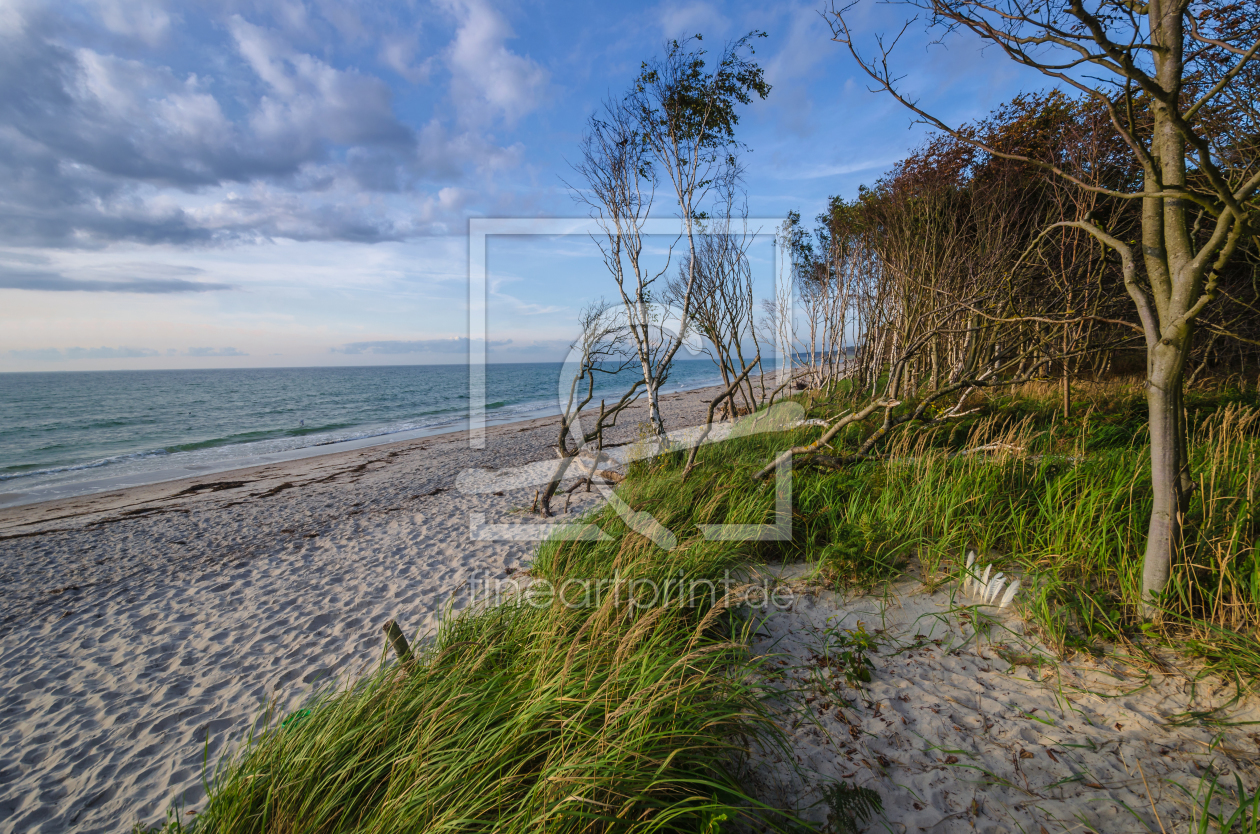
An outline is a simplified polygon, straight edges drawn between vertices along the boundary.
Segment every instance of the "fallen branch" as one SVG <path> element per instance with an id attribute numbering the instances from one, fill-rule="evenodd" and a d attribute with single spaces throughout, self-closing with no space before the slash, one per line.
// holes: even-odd
<path id="1" fill-rule="evenodd" d="M 973 412 L 963 412 L 959 414 L 947 414 L 928 420 L 921 420 L 921 410 L 917 409 L 915 413 L 892 419 L 890 409 L 886 411 L 883 425 L 869 436 L 859 449 L 855 453 L 841 457 L 815 455 L 810 462 L 818 465 L 837 468 L 869 460 L 884 459 L 884 456 L 870 455 L 870 450 L 893 429 L 917 419 L 922 426 L 931 426 L 958 419 Z"/>
<path id="2" fill-rule="evenodd" d="M 748 364 L 729 386 L 727 389 L 709 403 L 704 430 L 700 437 L 691 448 L 681 479 L 684 482 L 695 466 L 698 449 L 711 432 L 714 414 L 718 404 L 731 397 L 751 371 L 760 362 L 760 352 L 752 363 Z"/>
<path id="3" fill-rule="evenodd" d="M 1004 452 L 1016 454 L 1021 454 L 1026 450 L 1022 447 L 1004 443 L 998 442 L 967 449 L 956 453 L 954 457 L 962 457 L 977 454 L 982 454 L 992 452 Z"/>
<path id="4" fill-rule="evenodd" d="M 753 476 L 753 480 L 760 480 L 776 469 L 781 464 L 791 460 L 795 455 L 814 454 L 847 426 L 865 419 L 881 408 L 889 410 L 899 405 L 901 401 L 881 400 L 871 403 L 861 411 L 844 416 L 835 423 L 817 440 L 806 446 L 795 447 L 784 452 Z M 889 422 L 886 415 L 885 426 Z M 876 434 L 882 434 L 886 429 Z"/>

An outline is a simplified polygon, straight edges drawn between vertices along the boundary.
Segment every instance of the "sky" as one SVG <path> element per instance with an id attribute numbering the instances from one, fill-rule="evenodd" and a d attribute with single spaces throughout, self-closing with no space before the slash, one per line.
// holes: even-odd
<path id="1" fill-rule="evenodd" d="M 781 218 L 791 209 L 813 218 L 832 194 L 851 198 L 925 138 L 909 112 L 871 86 L 843 46 L 833 43 L 818 4 L 683 2 L 648 4 L 448 1 L 387 3 L 110 0 L 52 3 L 0 0 L 0 371 L 414 364 L 464 361 L 468 343 L 469 218 L 584 218 L 569 186 L 585 123 L 606 97 L 624 92 L 645 60 L 661 54 L 668 39 L 702 34 L 709 49 L 757 29 L 756 56 L 773 90 L 740 111 L 749 213 L 755 218 Z M 487 242 L 488 337 L 490 361 L 560 360 L 582 306 L 617 292 L 589 238 L 491 237 Z M 1040 80 L 966 38 L 938 40 L 915 25 L 894 54 L 904 87 L 950 123 L 974 119 Z M 851 20 L 863 43 L 900 27 L 897 8 L 871 3 L 856 7 Z M 769 296 L 774 276 L 767 236 L 754 249 L 759 286 Z"/>

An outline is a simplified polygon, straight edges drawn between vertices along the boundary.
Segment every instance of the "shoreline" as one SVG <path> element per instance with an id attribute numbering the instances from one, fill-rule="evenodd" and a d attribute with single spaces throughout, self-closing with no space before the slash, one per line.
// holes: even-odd
<path id="1" fill-rule="evenodd" d="M 138 471 L 108 472 L 108 465 L 98 461 L 87 461 L 46 471 L 42 470 L 0 481 L 0 510 L 53 501 L 159 484 L 262 466 L 309 459 L 315 457 L 446 435 L 469 432 L 469 417 L 466 413 L 440 425 L 378 432 L 342 440 L 326 440 L 280 451 L 245 451 L 254 444 L 250 442 L 218 447 L 225 451 L 238 447 L 242 454 L 214 461 L 177 460 L 184 452 L 164 452 L 160 450 L 137 452 L 109 461 L 146 460 L 155 461 L 155 467 Z M 485 430 L 559 417 L 559 409 L 552 406 L 538 406 L 508 418 L 495 418 L 493 410 L 485 413 Z M 715 383 L 697 387 L 677 389 L 661 395 L 663 399 L 721 387 Z M 23 488 L 23 478 L 29 476 L 48 480 Z M 84 475 L 73 480 L 57 480 L 70 472 Z M 86 476 L 97 470 L 101 470 L 101 477 Z"/>
<path id="2" fill-rule="evenodd" d="M 395 618 L 410 640 L 434 634 L 443 616 L 465 608 L 470 583 L 510 576 L 527 565 L 537 545 L 530 541 L 492 541 L 474 535 L 473 514 L 485 524 L 529 525 L 533 487 L 464 495 L 455 483 L 461 472 L 493 473 L 553 458 L 558 418 L 551 416 L 488 427 L 485 450 L 468 449 L 467 432 L 453 432 L 217 473 L 0 509 L 0 747 L 10 751 L 0 775 L 0 832 L 113 831 L 160 820 L 174 799 L 195 808 L 204 797 L 201 766 L 235 749 L 267 703 L 282 711 L 296 709 L 321 681 L 345 680 L 382 658 L 382 623 Z M 713 387 L 662 396 L 662 410 L 671 429 L 703 422 Z M 609 433 L 609 442 L 632 442 L 647 409 L 640 402 Z M 572 494 L 571 517 L 599 506 L 599 492 Z"/>
<path id="3" fill-rule="evenodd" d="M 32 524 L 38 521 L 13 521 L 14 516 L 21 516 L 25 512 L 33 513 L 50 505 L 56 505 L 56 510 L 67 508 L 71 518 L 85 512 L 103 512 L 116 508 L 149 503 L 180 495 L 180 493 L 166 494 L 167 490 L 186 485 L 185 489 L 195 489 L 199 483 L 210 484 L 225 475 L 257 481 L 300 471 L 302 465 L 338 464 L 344 460 L 361 457 L 366 452 L 403 450 L 412 451 L 427 440 L 446 445 L 454 437 L 466 444 L 469 432 L 464 428 L 398 438 L 385 436 L 338 442 L 336 450 L 317 445 L 294 450 L 290 453 L 276 453 L 256 462 L 244 463 L 246 457 L 222 468 L 210 467 L 200 471 L 182 473 L 171 477 L 131 484 L 124 483 L 91 491 L 18 503 L 0 504 L 0 540 L 11 524 Z M 522 432 L 542 428 L 556 419 L 554 415 L 497 424 L 486 428 L 488 438 L 500 429 Z M 95 503 L 103 506 L 86 509 Z M 68 517 L 60 514 L 54 518 Z"/>
<path id="4" fill-rule="evenodd" d="M 201 769 L 238 750 L 258 716 L 296 711 L 322 685 L 346 683 L 388 653 L 381 625 L 395 619 L 411 642 L 434 635 L 443 619 L 472 605 L 478 587 L 518 582 L 537 548 L 528 538 L 487 539 L 477 528 L 544 524 L 527 512 L 535 489 L 507 476 L 527 464 L 554 460 L 555 416 L 488 427 L 485 450 L 469 450 L 465 431 L 253 467 L 89 496 L 0 510 L 0 746 L 10 751 L 0 770 L 0 832 L 110 832 L 161 822 L 173 801 L 194 812 L 206 800 Z M 1140 758 L 1157 785 L 1190 785 L 1207 773 L 1253 773 L 1260 756 L 1247 750 L 1245 729 L 1221 744 L 1211 723 L 1183 727 L 1167 719 L 1193 710 L 1230 709 L 1230 721 L 1260 721 L 1260 702 L 1253 695 L 1236 702 L 1226 681 L 1197 681 L 1192 670 L 1172 661 L 1152 669 L 1137 656 L 1055 658 L 1013 612 L 982 615 L 953 583 L 924 587 L 909 573 L 883 594 L 851 596 L 808 587 L 804 562 L 763 566 L 794 598 L 789 609 L 767 611 L 753 648 L 780 668 L 765 680 L 783 688 L 775 706 L 792 751 L 754 750 L 740 776 L 762 799 L 825 823 L 824 789 L 842 779 L 881 791 L 888 818 L 944 832 L 1027 828 L 1045 818 L 1059 831 L 1096 818 L 1098 830 L 1125 830 L 1129 811 L 1148 801 L 1165 820 L 1185 821 L 1185 805 L 1171 789 L 1154 796 L 1129 768 Z M 860 699 L 819 656 L 829 642 L 865 621 L 880 645 L 871 652 L 873 678 Z M 712 387 L 661 398 L 670 429 L 702 422 Z M 634 441 L 645 409 L 640 403 L 610 434 L 610 443 Z M 570 518 L 600 507 L 601 494 L 574 491 Z M 502 478 L 502 490 L 483 491 L 487 478 Z"/>
<path id="5" fill-rule="evenodd" d="M 468 436 L 467 416 L 459 418 L 460 427 L 410 428 L 406 430 L 318 443 L 266 454 L 244 455 L 209 464 L 179 465 L 138 472 L 35 486 L 27 490 L 16 489 L 15 478 L 0 484 L 12 489 L 0 489 L 0 512 L 32 505 L 114 493 L 212 476 L 334 455 L 348 454 L 369 448 L 398 445 L 452 435 Z M 500 427 L 529 425 L 541 421 L 555 421 L 560 412 L 548 413 L 499 422 L 488 416 L 484 425 L 488 436 Z M 703 392 L 719 392 L 723 386 L 701 386 L 662 394 L 662 401 Z M 85 465 L 80 471 L 89 471 L 89 466 Z"/>

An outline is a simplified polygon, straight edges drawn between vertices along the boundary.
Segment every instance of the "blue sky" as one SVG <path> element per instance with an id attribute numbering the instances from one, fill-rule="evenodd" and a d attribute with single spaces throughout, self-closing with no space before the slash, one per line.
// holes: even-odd
<path id="1" fill-rule="evenodd" d="M 30 370 L 460 362 L 467 329 L 468 217 L 583 217 L 565 185 L 585 121 L 606 95 L 625 90 L 643 60 L 661 52 L 666 39 L 700 33 L 713 48 L 754 28 L 768 32 L 756 49 L 773 91 L 744 110 L 740 126 L 751 215 L 780 218 L 791 208 L 813 217 L 832 194 L 853 195 L 924 138 L 906 110 L 869 87 L 844 48 L 831 42 L 817 4 L 667 3 L 662 4 L 426 2 L 351 4 L 299 1 L 190 3 L 130 0 L 46 3 L 0 1 L 0 371 Z M 491 360 L 558 359 L 584 303 L 616 292 L 587 242 L 542 238 L 489 244 Z M 966 39 L 934 45 L 916 28 L 898 53 L 904 85 L 951 122 L 977 118 L 1019 90 L 1043 83 Z M 856 25 L 866 36 L 895 27 L 894 9 L 874 3 L 856 9 Z M 762 258 L 760 281 L 770 281 L 769 258 Z"/>

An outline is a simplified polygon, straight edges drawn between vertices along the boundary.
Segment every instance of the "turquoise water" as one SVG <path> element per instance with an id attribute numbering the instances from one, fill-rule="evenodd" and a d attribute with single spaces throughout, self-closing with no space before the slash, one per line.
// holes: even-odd
<path id="1" fill-rule="evenodd" d="M 462 365 L 425 366 L 30 373 L 0 374 L 0 492 L 8 503 L 146 482 L 319 451 L 332 451 L 349 443 L 364 444 L 465 428 L 468 420 L 468 368 Z M 560 363 L 494 364 L 486 367 L 486 418 L 493 424 L 558 413 Z M 702 387 L 720 381 L 714 365 L 706 360 L 675 361 L 665 392 Z M 600 385 L 603 396 L 619 396 L 631 380 L 627 373 Z"/>

